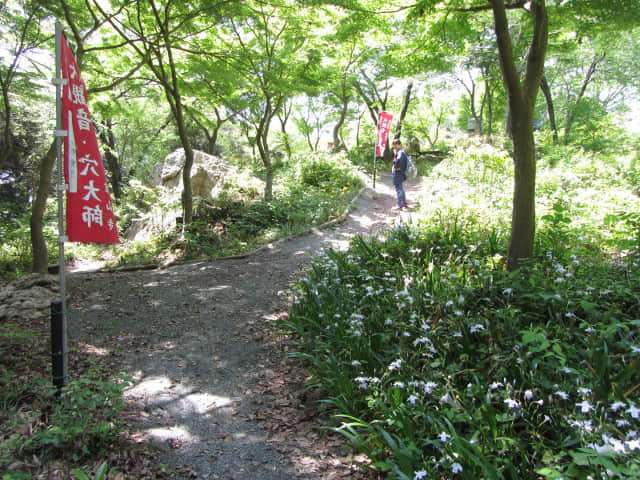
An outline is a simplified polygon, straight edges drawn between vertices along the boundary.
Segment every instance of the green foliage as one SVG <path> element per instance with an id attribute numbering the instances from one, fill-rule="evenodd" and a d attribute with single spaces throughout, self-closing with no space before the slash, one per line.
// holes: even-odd
<path id="1" fill-rule="evenodd" d="M 3 442 L 0 446 L 0 468 L 6 467 L 17 458 L 30 458 L 33 454 L 43 459 L 63 458 L 76 462 L 105 453 L 109 447 L 118 442 L 124 427 L 124 423 L 119 414 L 124 406 L 121 396 L 124 389 L 129 383 L 125 378 L 118 381 L 103 380 L 99 371 L 92 368 L 88 373 L 70 381 L 59 393 L 51 387 L 49 382 L 37 379 L 30 383 L 16 383 L 12 377 L 12 372 L 4 371 L 0 377 L 1 392 L 0 401 L 4 411 L 15 414 L 26 398 L 32 398 L 31 402 L 41 406 L 41 412 L 34 411 L 15 416 L 14 425 L 6 425 L 7 432 L 15 432 L 10 436 L 3 437 Z M 27 436 L 18 432 L 30 432 Z"/>
<path id="2" fill-rule="evenodd" d="M 0 278 L 16 278 L 30 271 L 32 263 L 31 244 L 29 220 L 31 212 L 23 210 L 21 213 L 13 215 L 9 214 L 5 217 L 7 221 L 0 222 L 0 236 L 3 240 L 0 244 Z M 44 237 L 47 245 L 50 262 L 55 262 L 58 256 L 56 202 L 52 200 L 48 202 L 45 217 Z M 6 204 L 0 202 L 0 208 L 7 208 Z"/>
<path id="3" fill-rule="evenodd" d="M 328 251 L 315 259 L 308 274 L 299 282 L 290 317 L 282 326 L 298 338 L 297 356 L 307 361 L 313 374 L 310 384 L 326 393 L 323 402 L 337 421 L 336 427 L 357 450 L 366 454 L 376 468 L 397 479 L 442 478 L 552 478 L 581 479 L 590 477 L 633 478 L 639 475 L 640 453 L 638 438 L 640 396 L 639 329 L 640 297 L 639 200 L 630 190 L 631 159 L 591 153 L 581 148 L 544 145 L 538 173 L 536 256 L 517 272 L 506 272 L 504 259 L 508 241 L 504 221 L 510 215 L 513 172 L 508 152 L 471 141 L 464 142 L 424 180 L 420 212 L 425 218 L 412 227 L 393 228 L 384 240 L 355 239 L 347 253 Z"/>
<path id="4" fill-rule="evenodd" d="M 373 168 L 375 148 L 375 144 L 364 144 L 359 146 L 352 148 L 348 151 L 348 156 L 350 161 L 355 165 L 357 165 L 363 168 L 369 172 L 373 172 Z M 381 165 L 381 159 L 377 158 L 377 162 L 379 168 Z"/>
<path id="5" fill-rule="evenodd" d="M 354 184 L 360 184 L 362 183 L 354 173 L 352 165 L 348 162 L 343 154 L 338 154 L 334 155 L 327 155 L 305 161 L 299 161 L 298 175 L 299 183 L 304 187 L 310 186 L 319 188 L 329 193 L 339 192 L 346 187 L 348 189 Z"/>
<path id="6" fill-rule="evenodd" d="M 94 480 L 106 480 L 108 472 L 108 463 L 105 461 L 99 466 L 93 479 Z M 92 480 L 90 476 L 82 469 L 74 469 L 73 472 L 78 478 L 80 480 Z"/>
<path id="7" fill-rule="evenodd" d="M 577 145 L 581 146 L 588 151 L 602 153 L 614 153 L 620 151 L 620 147 L 626 143 L 624 139 L 626 135 L 624 129 L 617 125 L 613 117 L 597 99 L 583 98 L 578 104 L 573 106 L 571 110 L 574 120 L 568 137 L 564 139 L 565 143 L 572 145 Z"/>
<path id="8" fill-rule="evenodd" d="M 310 272 L 299 284 L 291 315 L 284 326 L 298 337 L 298 356 L 308 360 L 313 374 L 312 384 L 326 392 L 326 402 L 341 423 L 335 428 L 346 436 L 355 448 L 367 454 L 378 469 L 391 473 L 392 478 L 447 478 L 457 471 L 461 478 L 531 478 L 562 472 L 565 478 L 585 478 L 612 469 L 622 475 L 636 475 L 640 449 L 632 432 L 640 426 L 637 412 L 640 371 L 637 367 L 640 260 L 638 252 L 616 265 L 592 256 L 559 258 L 543 250 L 531 267 L 515 273 L 506 272 L 501 261 L 496 263 L 490 235 L 451 223 L 427 229 L 397 228 L 384 241 L 356 239 L 347 253 L 330 251 L 315 259 Z M 549 221 L 551 227 L 564 223 L 562 208 Z M 608 461 L 594 461 L 608 448 Z"/>

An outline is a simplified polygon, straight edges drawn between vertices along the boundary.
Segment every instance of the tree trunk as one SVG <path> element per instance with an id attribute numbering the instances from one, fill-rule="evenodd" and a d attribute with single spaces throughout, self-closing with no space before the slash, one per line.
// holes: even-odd
<path id="1" fill-rule="evenodd" d="M 12 110 L 10 103 L 8 87 L 3 84 L 3 92 L 5 110 L 3 113 L 3 122 L 2 139 L 0 139 L 0 170 L 2 170 L 10 158 L 13 151 L 12 124 L 11 125 L 12 114 Z"/>
<path id="2" fill-rule="evenodd" d="M 413 82 L 410 82 L 407 87 L 405 94 L 403 105 L 396 125 L 395 138 L 400 138 L 402 131 L 402 125 L 406 115 L 411 99 L 411 94 L 413 86 Z"/>
<path id="3" fill-rule="evenodd" d="M 512 124 L 515 169 L 514 178 L 514 190 L 511 229 L 508 258 L 508 270 L 515 270 L 520 266 L 521 260 L 532 257 L 535 232 L 535 180 L 536 176 L 535 151 L 532 121 L 528 122 L 527 115 L 518 113 L 518 115 L 512 115 L 513 126 Z M 526 122 L 524 126 L 520 124 Z"/>
<path id="4" fill-rule="evenodd" d="M 344 142 L 341 136 L 341 131 L 343 126 L 345 122 L 348 109 L 349 97 L 345 95 L 342 99 L 343 100 L 339 118 L 333 129 L 333 150 L 336 151 L 345 147 Z M 343 88 L 344 91 L 344 85 Z"/>
<path id="5" fill-rule="evenodd" d="M 545 75 L 543 75 L 541 82 L 541 89 L 544 95 L 546 102 L 547 106 L 547 110 L 549 118 L 550 128 L 553 133 L 553 139 L 554 143 L 558 143 L 558 131 L 556 123 L 555 115 L 555 111 L 553 101 L 549 84 Z"/>
<path id="6" fill-rule="evenodd" d="M 258 137 L 257 145 L 260 157 L 266 170 L 265 181 L 264 201 L 268 202 L 272 200 L 273 196 L 272 193 L 273 187 L 274 171 L 267 145 L 266 140 L 263 136 L 266 132 L 258 132 L 259 139 Z"/>
<path id="7" fill-rule="evenodd" d="M 49 149 L 42 159 L 40 164 L 38 189 L 32 207 L 32 212 L 30 220 L 30 231 L 33 257 L 32 270 L 35 273 L 46 273 L 48 266 L 48 253 L 47 246 L 43 231 L 43 220 L 52 180 L 52 175 L 56 158 L 57 147 L 55 140 Z"/>
<path id="8" fill-rule="evenodd" d="M 278 117 L 280 118 L 280 122 L 282 138 L 283 147 L 284 147 L 287 158 L 289 161 L 291 158 L 293 153 L 290 141 L 289 134 L 287 133 L 286 126 L 288 120 L 289 114 L 287 113 L 282 117 Z"/>
<path id="9" fill-rule="evenodd" d="M 115 153 L 115 142 L 113 133 L 111 120 L 107 120 L 105 127 L 100 130 L 100 137 L 102 141 L 107 147 L 104 152 L 104 156 L 110 175 L 110 181 L 114 196 L 116 199 L 120 199 L 122 195 L 122 178 L 121 165 Z"/>
<path id="10" fill-rule="evenodd" d="M 501 67 L 508 96 L 510 116 L 510 124 L 514 149 L 514 190 L 511 232 L 508 256 L 508 268 L 511 272 L 522 266 L 523 260 L 531 257 L 533 253 L 535 230 L 535 179 L 536 175 L 535 152 L 533 133 L 533 115 L 537 94 L 541 83 L 548 38 L 548 19 L 544 0 L 540 0 L 530 3 L 533 22 L 533 36 L 528 53 L 525 77 L 522 83 L 515 63 L 504 0 L 490 0 L 494 15 L 494 24 L 498 46 Z"/>
<path id="11" fill-rule="evenodd" d="M 183 190 L 182 194 L 183 218 L 184 225 L 190 224 L 192 222 L 193 214 L 193 195 L 190 175 L 193 163 L 194 153 L 189 141 L 183 142 L 185 154 L 185 163 L 183 169 Z"/>
<path id="12" fill-rule="evenodd" d="M 493 130 L 492 126 L 493 118 L 493 91 L 488 89 L 487 110 L 487 123 L 486 130 L 487 138 L 491 141 Z"/>
<path id="13" fill-rule="evenodd" d="M 270 101 L 266 111 L 264 111 L 261 120 L 256 129 L 256 142 L 259 154 L 265 168 L 266 173 L 265 178 L 265 184 L 264 199 L 267 203 L 272 200 L 272 194 L 274 174 L 274 169 L 271 160 L 268 144 L 268 139 L 270 116 Z"/>
<path id="14" fill-rule="evenodd" d="M 165 85 L 166 96 L 171 105 L 182 146 L 185 154 L 185 162 L 183 168 L 183 190 L 181 199 L 183 210 L 183 225 L 187 225 L 191 223 L 193 214 L 193 198 L 191 182 L 191 171 L 193 163 L 194 154 L 185 123 L 181 98 L 177 89 L 172 90 L 168 84 Z M 178 81 L 174 81 L 175 86 Z"/>

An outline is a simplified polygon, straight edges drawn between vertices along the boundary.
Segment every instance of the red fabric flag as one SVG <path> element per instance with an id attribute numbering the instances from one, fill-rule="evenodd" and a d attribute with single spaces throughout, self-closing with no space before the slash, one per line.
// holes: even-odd
<path id="1" fill-rule="evenodd" d="M 377 148 L 376 153 L 378 157 L 383 157 L 386 147 L 392 119 L 392 115 L 386 112 L 381 112 L 379 116 L 378 123 L 378 133 Z"/>
<path id="2" fill-rule="evenodd" d="M 65 149 L 64 160 L 64 168 L 65 180 L 69 186 L 66 197 L 66 234 L 70 242 L 99 243 L 118 243 L 119 239 L 110 196 L 93 123 L 88 108 L 86 87 L 81 78 L 75 57 L 68 45 L 65 36 L 61 35 L 61 65 L 62 77 L 67 80 L 62 89 L 62 107 L 63 127 L 67 132 L 64 142 Z"/>

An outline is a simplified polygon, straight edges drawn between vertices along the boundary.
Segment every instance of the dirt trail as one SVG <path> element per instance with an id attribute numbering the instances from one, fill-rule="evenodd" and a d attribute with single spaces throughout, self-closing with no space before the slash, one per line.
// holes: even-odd
<path id="1" fill-rule="evenodd" d="M 364 189 L 355 208 L 344 222 L 308 235 L 285 240 L 243 257 L 209 262 L 196 262 L 151 270 L 127 272 L 73 272 L 68 276 L 69 302 L 69 339 L 108 356 L 114 370 L 127 372 L 139 380 L 139 384 L 127 392 L 127 398 L 139 406 L 140 414 L 133 427 L 154 440 L 161 449 L 161 461 L 167 464 L 175 479 L 276 480 L 324 480 L 336 478 L 365 479 L 371 475 L 356 468 L 341 446 L 341 439 L 322 430 L 316 402 L 304 391 L 304 370 L 297 361 L 287 357 L 288 341 L 278 336 L 273 321 L 287 314 L 289 303 L 286 292 L 313 254 L 325 247 L 344 249 L 353 236 L 379 234 L 396 222 L 406 220 L 410 212 L 397 213 L 391 210 L 395 195 L 387 175 L 373 188 Z M 413 202 L 418 180 L 406 182 L 409 201 Z"/>

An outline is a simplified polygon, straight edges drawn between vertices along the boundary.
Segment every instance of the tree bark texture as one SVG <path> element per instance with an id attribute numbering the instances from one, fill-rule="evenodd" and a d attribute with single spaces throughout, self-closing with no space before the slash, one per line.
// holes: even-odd
<path id="1" fill-rule="evenodd" d="M 342 88 L 342 93 L 341 97 L 342 101 L 342 106 L 338 120 L 335 125 L 333 131 L 333 147 L 334 151 L 340 150 L 340 149 L 345 147 L 343 138 L 341 134 L 342 128 L 346 120 L 350 98 L 346 90 L 346 85 L 343 81 Z"/>
<path id="2" fill-rule="evenodd" d="M 122 197 L 122 178 L 121 165 L 115 153 L 115 142 L 111 120 L 108 120 L 103 128 L 100 132 L 100 137 L 103 143 L 107 147 L 104 152 L 104 158 L 110 174 L 110 181 L 114 196 L 117 200 Z"/>
<path id="3" fill-rule="evenodd" d="M 48 251 L 46 242 L 43 231 L 43 220 L 52 180 L 52 177 L 57 151 L 55 140 L 42 159 L 39 171 L 39 178 L 38 189 L 32 207 L 32 211 L 30 221 L 30 232 L 33 258 L 32 269 L 33 273 L 46 273 L 48 266 Z"/>
<path id="4" fill-rule="evenodd" d="M 535 154 L 535 147 L 533 135 L 533 115 L 536 97 L 541 83 L 548 38 L 548 21 L 545 0 L 530 2 L 533 22 L 533 35 L 528 54 L 525 77 L 521 83 L 514 57 L 504 0 L 489 0 L 494 14 L 494 26 L 498 44 L 500 63 L 508 96 L 510 115 L 510 126 L 514 150 L 514 189 L 511 231 L 508 255 L 508 270 L 517 270 L 526 258 L 530 258 L 533 253 L 535 230 L 535 179 L 536 175 Z"/>
<path id="5" fill-rule="evenodd" d="M 413 85 L 411 81 L 406 88 L 403 105 L 398 119 L 395 134 L 395 138 L 400 138 L 402 131 L 402 125 L 409 107 L 411 100 L 411 96 Z"/>

